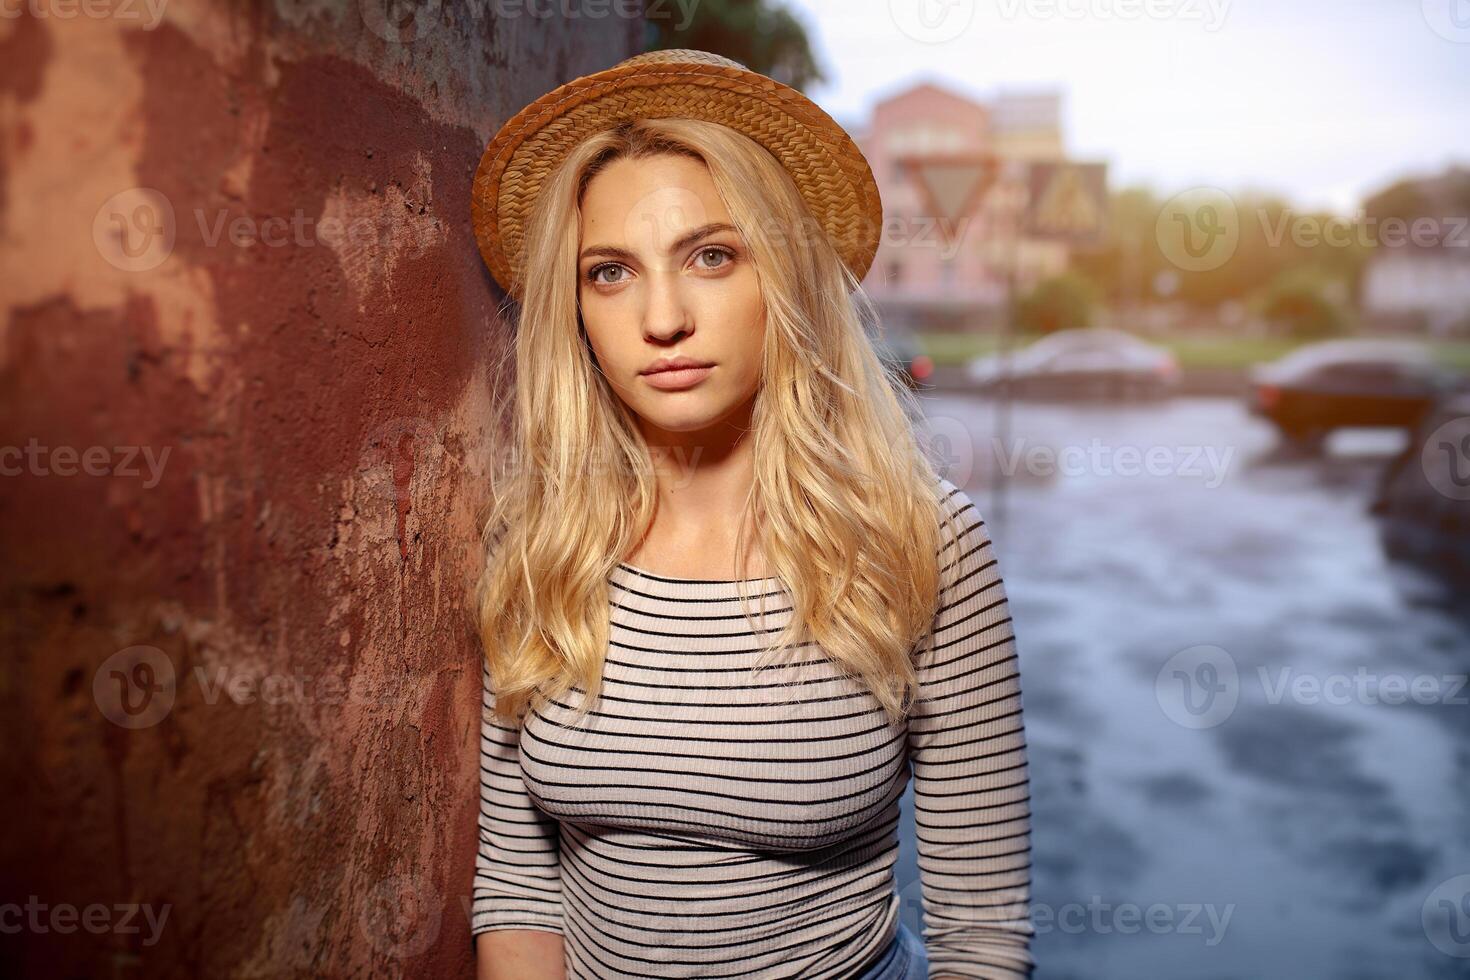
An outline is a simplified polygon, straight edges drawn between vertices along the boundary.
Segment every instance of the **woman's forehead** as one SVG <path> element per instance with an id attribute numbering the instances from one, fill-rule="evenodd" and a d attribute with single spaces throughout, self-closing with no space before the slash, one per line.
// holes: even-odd
<path id="1" fill-rule="evenodd" d="M 623 157 L 592 179 L 582 200 L 580 226 L 582 247 L 613 246 L 627 249 L 665 252 L 695 231 L 715 225 L 735 225 L 704 163 L 683 156 L 662 155 L 638 160 Z"/>

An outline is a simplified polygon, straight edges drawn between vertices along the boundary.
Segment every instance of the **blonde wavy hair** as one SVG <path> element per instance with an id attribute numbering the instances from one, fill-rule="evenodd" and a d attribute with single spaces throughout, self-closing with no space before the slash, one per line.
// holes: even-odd
<path id="1" fill-rule="evenodd" d="M 613 160 L 674 152 L 703 161 L 757 270 L 766 319 L 761 382 L 753 406 L 754 479 L 737 534 L 737 567 L 745 568 L 754 535 L 793 612 L 755 669 L 812 642 L 846 675 L 861 679 L 892 720 L 907 713 L 917 681 L 911 652 L 932 625 L 940 589 L 938 556 L 944 512 L 938 478 L 915 433 L 919 402 L 875 353 L 878 322 L 873 306 L 807 208 L 793 180 L 773 155 L 745 135 L 710 121 L 638 119 L 593 135 L 574 148 L 543 188 L 528 224 L 521 305 L 513 349 L 513 376 L 500 385 L 492 415 L 511 436 L 494 465 L 484 524 L 485 563 L 475 590 L 480 629 L 498 717 L 509 724 L 578 686 L 586 694 L 575 715 L 580 719 L 598 700 L 610 630 L 608 577 L 652 525 L 657 497 L 653 459 L 633 415 L 600 373 L 580 321 L 577 278 L 581 200 L 590 179 Z M 758 634 L 776 634 L 758 627 L 743 584 L 738 592 L 746 620 Z"/>

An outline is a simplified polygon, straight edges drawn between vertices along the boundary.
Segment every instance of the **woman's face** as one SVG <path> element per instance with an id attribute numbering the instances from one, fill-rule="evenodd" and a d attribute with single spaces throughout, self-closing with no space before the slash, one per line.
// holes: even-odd
<path id="1" fill-rule="evenodd" d="M 578 271 L 580 308 L 588 340 L 609 383 L 645 426 L 645 435 L 697 432 L 747 411 L 759 384 L 765 321 L 757 275 L 741 235 L 736 231 L 704 163 L 691 157 L 664 154 L 649 158 L 616 160 L 591 180 L 584 193 Z M 659 371 L 662 361 L 684 357 L 705 366 L 687 370 Z"/>

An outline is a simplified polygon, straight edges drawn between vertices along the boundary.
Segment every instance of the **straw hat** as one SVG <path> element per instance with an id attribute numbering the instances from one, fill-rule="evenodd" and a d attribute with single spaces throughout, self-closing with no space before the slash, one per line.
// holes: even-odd
<path id="1" fill-rule="evenodd" d="M 767 148 L 789 171 L 810 210 L 855 276 L 861 281 L 872 261 L 881 231 L 882 211 L 879 193 L 869 165 L 848 133 L 805 95 L 727 58 L 690 48 L 648 52 L 563 85 L 529 104 L 507 122 L 486 147 L 472 184 L 472 221 L 482 256 L 501 287 L 514 295 L 522 266 L 526 222 L 542 186 L 568 152 L 589 135 L 634 117 L 682 117 L 718 122 L 748 136 Z"/>

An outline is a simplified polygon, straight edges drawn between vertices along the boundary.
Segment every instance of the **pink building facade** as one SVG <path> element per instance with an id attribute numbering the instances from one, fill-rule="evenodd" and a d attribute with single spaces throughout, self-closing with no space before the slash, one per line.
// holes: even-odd
<path id="1" fill-rule="evenodd" d="M 921 83 L 877 103 L 867 128 L 854 135 L 873 169 L 883 199 L 885 221 L 879 251 L 863 284 L 882 310 L 885 323 L 896 328 L 982 331 L 994 327 L 1005 311 L 1011 270 L 1020 290 L 1068 268 L 1068 248 L 1062 243 L 1029 238 L 1019 229 L 1016 216 L 1025 203 L 1025 164 L 1065 159 L 1060 130 L 1060 97 L 1053 94 L 1002 95 L 985 104 L 931 83 Z M 970 162 L 979 157 L 994 160 L 993 169 L 980 171 Z"/>

